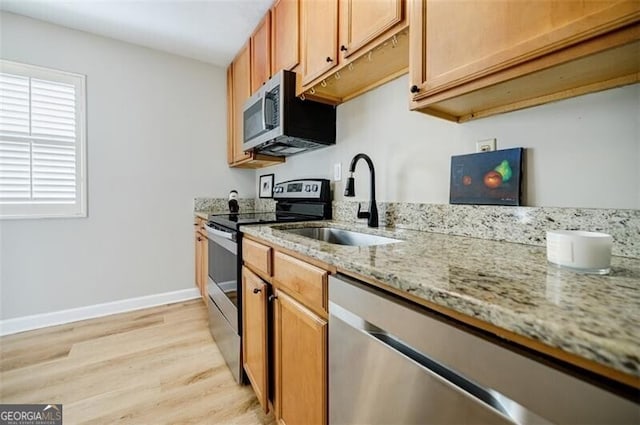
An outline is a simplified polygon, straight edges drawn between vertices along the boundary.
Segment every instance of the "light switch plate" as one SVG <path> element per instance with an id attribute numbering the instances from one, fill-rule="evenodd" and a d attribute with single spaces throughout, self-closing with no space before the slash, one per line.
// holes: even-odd
<path id="1" fill-rule="evenodd" d="M 335 163 L 334 166 L 334 175 L 333 180 L 336 181 L 340 181 L 341 179 L 341 163 Z"/>
<path id="2" fill-rule="evenodd" d="M 497 141 L 494 137 L 493 139 L 489 139 L 481 140 L 476 142 L 476 152 L 481 152 L 496 151 Z"/>

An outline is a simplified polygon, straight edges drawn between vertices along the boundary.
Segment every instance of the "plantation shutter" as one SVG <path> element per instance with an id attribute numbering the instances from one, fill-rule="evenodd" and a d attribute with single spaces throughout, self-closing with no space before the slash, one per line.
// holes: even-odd
<path id="1" fill-rule="evenodd" d="M 0 216 L 7 217 L 81 216 L 86 216 L 84 157 L 84 76 L 2 61 L 0 72 Z"/>

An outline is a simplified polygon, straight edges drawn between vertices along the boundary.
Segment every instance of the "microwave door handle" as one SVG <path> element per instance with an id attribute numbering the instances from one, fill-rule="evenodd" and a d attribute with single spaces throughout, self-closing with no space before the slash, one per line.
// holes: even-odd
<path id="1" fill-rule="evenodd" d="M 266 104 L 267 94 L 266 92 L 262 95 L 261 100 L 262 122 L 262 128 L 263 130 L 267 130 L 266 116 Z"/>

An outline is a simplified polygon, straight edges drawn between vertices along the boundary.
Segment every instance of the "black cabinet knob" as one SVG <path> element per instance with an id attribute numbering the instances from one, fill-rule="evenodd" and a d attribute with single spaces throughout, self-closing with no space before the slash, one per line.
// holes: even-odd
<path id="1" fill-rule="evenodd" d="M 413 85 L 410 89 L 411 93 L 418 93 L 419 91 L 419 89 L 417 85 Z"/>
<path id="2" fill-rule="evenodd" d="M 333 59 L 331 57 L 327 57 L 326 60 L 326 62 L 333 62 Z"/>
<path id="3" fill-rule="evenodd" d="M 258 288 L 254 288 L 253 291 L 254 294 L 260 293 L 261 291 L 262 290 Z"/>
<path id="4" fill-rule="evenodd" d="M 347 51 L 347 50 L 346 46 L 342 45 L 340 47 L 340 51 Z"/>
<path id="5" fill-rule="evenodd" d="M 277 299 L 277 296 L 275 295 L 271 295 L 268 297 L 268 301 L 270 302 L 274 300 L 275 299 Z"/>

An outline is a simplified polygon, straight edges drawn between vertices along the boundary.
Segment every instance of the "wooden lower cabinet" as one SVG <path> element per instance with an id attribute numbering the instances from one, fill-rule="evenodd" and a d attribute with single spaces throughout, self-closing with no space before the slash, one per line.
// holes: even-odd
<path id="1" fill-rule="evenodd" d="M 201 230 L 202 223 L 201 219 L 196 220 L 195 245 L 195 284 L 204 300 L 206 297 L 206 288 L 208 272 L 208 240 L 206 235 Z"/>
<path id="2" fill-rule="evenodd" d="M 276 289 L 275 310 L 275 372 L 276 386 L 275 403 L 276 417 L 280 423 L 290 425 L 321 425 L 327 423 L 327 346 L 328 322 L 323 319 L 283 292 Z"/>
<path id="3" fill-rule="evenodd" d="M 268 363 L 269 359 L 268 352 L 268 315 L 267 298 L 268 286 L 264 281 L 244 266 L 242 272 L 242 281 L 243 337 L 242 344 L 243 366 L 259 401 L 265 412 L 268 412 Z"/>
<path id="4" fill-rule="evenodd" d="M 326 425 L 328 421 L 328 327 L 326 307 L 328 271 L 282 252 L 263 243 L 245 238 L 243 242 L 244 265 L 242 269 L 242 322 L 243 334 L 242 339 L 243 367 L 260 403 L 267 413 L 271 402 L 278 424 L 295 425 Z"/>

